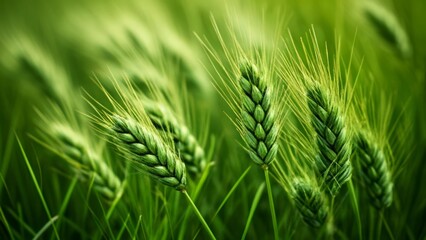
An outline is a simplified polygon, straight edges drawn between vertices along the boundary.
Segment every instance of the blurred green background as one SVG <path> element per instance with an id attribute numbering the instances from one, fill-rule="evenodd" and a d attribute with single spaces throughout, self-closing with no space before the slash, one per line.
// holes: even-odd
<path id="1" fill-rule="evenodd" d="M 244 44 L 249 41 L 254 46 L 258 40 L 261 51 L 277 51 L 266 44 L 278 37 L 278 47 L 282 48 L 290 30 L 295 39 L 305 36 L 309 29 L 314 26 L 321 46 L 326 42 L 332 55 L 340 38 L 342 59 L 352 59 L 352 68 L 360 72 L 356 92 L 371 91 L 372 97 L 385 95 L 391 105 L 391 125 L 396 129 L 389 137 L 395 160 L 393 166 L 394 203 L 380 215 L 376 210 L 369 206 L 361 185 L 357 185 L 364 238 L 426 239 L 426 193 L 422 184 L 426 182 L 426 113 L 425 109 L 426 95 L 426 0 L 392 0 L 374 1 L 393 17 L 406 39 L 396 39 L 368 16 L 363 7 L 368 1 L 309 0 L 227 1 L 169 0 L 157 1 L 16 1 L 0 0 L 0 239 L 53 238 L 78 239 L 193 239 L 200 227 L 198 220 L 187 208 L 187 204 L 178 193 L 157 184 L 135 170 L 129 171 L 127 187 L 111 216 L 106 218 L 110 203 L 104 201 L 71 171 L 66 162 L 36 141 L 45 126 L 37 111 L 48 114 L 53 102 L 72 112 L 79 119 L 94 112 L 85 99 L 89 96 L 108 106 L 108 101 L 93 80 L 95 76 L 107 87 L 111 88 L 111 75 L 119 79 L 126 73 L 143 91 L 147 82 L 175 92 L 172 98 L 183 104 L 183 117 L 199 139 L 206 134 L 205 149 L 213 152 L 211 159 L 214 163 L 196 200 L 197 207 L 209 221 L 233 185 L 252 162 L 242 148 L 239 136 L 227 114 L 233 114 L 212 84 L 216 73 L 205 50 L 196 35 L 208 40 L 220 56 L 224 56 L 211 20 L 212 15 L 227 42 L 232 40 L 227 30 L 229 25 L 236 26 L 238 39 Z M 228 200 L 214 221 L 209 222 L 218 239 L 237 239 L 241 237 L 256 192 L 263 181 L 263 173 L 253 168 Z M 311 229 L 301 221 L 287 194 L 279 184 L 273 183 L 273 190 L 281 238 L 303 239 L 326 238 L 322 230 Z M 341 232 L 335 239 L 360 239 L 355 224 L 353 208 L 346 188 L 339 198 L 334 217 L 336 227 Z M 273 239 L 266 193 L 264 191 L 246 239 Z M 122 160 L 111 150 L 109 164 L 120 178 L 124 178 L 125 167 Z M 86 120 L 77 121 L 81 128 L 91 129 L 95 143 L 101 138 Z M 377 222 L 384 218 L 386 223 L 377 235 Z M 206 239 L 205 233 L 201 231 L 197 239 Z M 195 180 L 191 185 L 194 190 L 197 185 Z M 374 97 L 365 101 L 375 102 Z M 29 158 L 26 163 L 23 152 Z M 18 139 L 23 144 L 20 150 Z"/>

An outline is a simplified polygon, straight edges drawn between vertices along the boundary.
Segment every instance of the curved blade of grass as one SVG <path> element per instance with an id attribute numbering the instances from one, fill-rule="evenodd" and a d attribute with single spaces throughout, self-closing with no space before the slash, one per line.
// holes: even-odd
<path id="1" fill-rule="evenodd" d="M 251 169 L 252 165 L 250 165 L 243 173 L 232 187 L 225 197 L 216 211 L 210 221 L 211 224 L 213 221 L 224 206 L 234 192 L 245 177 Z M 194 237 L 195 240 L 197 237 L 200 231 L 201 230 L 198 230 Z"/>
<path id="2" fill-rule="evenodd" d="M 247 219 L 245 227 L 241 240 L 243 240 L 245 239 L 249 229 L 255 211 L 257 207 L 265 187 L 265 183 L 262 183 L 259 187 L 256 193 L 251 206 L 250 209 L 249 215 Z"/>
<path id="3" fill-rule="evenodd" d="M 10 129 L 8 133 L 7 138 L 5 143 L 5 147 L 2 152 L 0 152 L 2 155 L 2 162 L 0 168 L 0 175 L 2 179 L 3 180 L 6 176 L 7 171 L 10 163 L 12 151 L 15 142 L 13 141 L 14 135 L 14 133 L 18 124 L 19 119 L 21 119 L 21 111 L 16 110 L 15 112 L 12 112 L 13 119 L 11 120 L 11 124 Z M 2 185 L 1 183 L 0 186 L 0 196 L 2 193 L 3 187 L 5 187 L 5 183 L 4 180 Z M 21 109 L 21 104 L 19 103 L 20 104 L 16 104 L 15 109 Z"/>
<path id="4" fill-rule="evenodd" d="M 395 240 L 395 238 L 389 225 L 386 220 L 384 216 L 384 212 L 383 210 L 380 214 L 381 221 L 382 221 L 384 225 L 389 237 L 391 240 Z"/>
<path id="5" fill-rule="evenodd" d="M 7 231 L 9 234 L 11 240 L 14 240 L 15 239 L 11 228 L 10 227 L 10 226 L 4 214 L 2 207 L 0 207 L 0 221 L 3 222 L 4 226 L 6 227 Z"/>
<path id="6" fill-rule="evenodd" d="M 14 213 L 12 209 L 8 208 L 9 209 L 6 209 L 11 216 L 19 223 L 20 231 L 21 235 L 25 235 L 23 234 L 23 230 L 25 230 L 32 235 L 36 235 L 36 233 L 27 223 L 26 224 L 22 218 L 22 214 L 20 213 Z M 19 208 L 18 211 L 20 212 Z"/>
<path id="7" fill-rule="evenodd" d="M 54 222 L 56 222 L 60 216 L 56 215 L 47 222 L 34 237 L 33 240 L 35 240 L 39 239 L 44 232 L 51 226 L 53 226 Z"/>
<path id="8" fill-rule="evenodd" d="M 119 231 L 116 237 L 114 238 L 117 239 L 121 239 L 123 234 L 124 234 L 124 232 L 127 227 L 127 223 L 130 218 L 130 214 L 127 214 L 127 216 L 122 225 L 122 226 Z"/>
<path id="9" fill-rule="evenodd" d="M 191 206 L 202 224 L 205 229 L 212 240 L 214 240 L 216 239 L 214 235 L 208 225 L 205 221 L 203 217 L 196 206 L 187 192 L 188 191 L 182 190 L 184 191 L 181 191 L 186 197 Z"/>
<path id="10" fill-rule="evenodd" d="M 162 222 L 165 222 L 164 225 L 167 225 L 167 228 L 169 228 L 170 234 L 172 236 L 168 237 L 172 240 L 174 240 L 175 239 L 173 231 L 172 220 L 171 220 L 172 218 L 170 213 L 168 204 L 168 200 L 165 194 L 158 194 L 158 198 L 161 200 L 166 216 L 167 217 L 164 217 Z M 165 236 L 167 236 L 167 231 L 164 231 Z M 166 229 L 166 227 L 164 228 Z"/>
<path id="11" fill-rule="evenodd" d="M 230 197 L 239 185 L 241 182 L 243 180 L 250 170 L 252 166 L 251 164 L 243 173 L 239 178 L 237 181 L 230 190 L 223 200 L 213 216 L 211 220 L 212 222 L 214 219 L 226 203 Z"/>
<path id="12" fill-rule="evenodd" d="M 15 134 L 21 152 L 24 158 L 28 170 L 30 174 L 34 184 L 36 188 L 43 205 L 44 208 L 49 219 L 52 219 L 52 217 L 46 202 L 44 198 L 43 194 L 38 183 L 35 175 L 30 163 L 28 159 L 21 143 L 18 136 Z M 52 227 L 56 236 L 57 239 L 60 239 L 58 232 L 55 225 L 53 223 Z"/>
<path id="13" fill-rule="evenodd" d="M 119 203 L 122 196 L 127 185 L 127 180 L 124 180 L 122 184 L 121 189 L 120 188 L 119 192 L 114 200 L 111 205 L 106 215 L 106 220 L 109 220 L 117 205 Z"/>
<path id="14" fill-rule="evenodd" d="M 210 169 L 212 165 L 212 161 L 213 155 L 215 151 L 216 147 L 216 139 L 213 137 L 211 137 L 211 141 L 209 150 L 206 156 L 206 158 L 208 161 L 208 163 L 201 177 L 198 181 L 198 183 L 193 195 L 193 199 L 194 201 L 198 199 L 197 198 L 206 180 L 209 175 Z"/>
<path id="15" fill-rule="evenodd" d="M 70 200 L 72 194 L 79 179 L 79 176 L 76 174 L 74 178 L 73 178 L 67 191 L 63 201 L 62 202 L 60 209 L 57 215 L 57 216 L 61 218 L 61 221 L 58 221 L 57 226 L 55 227 L 60 228 L 59 225 L 61 224 L 63 215 L 67 207 Z"/>
<path id="16" fill-rule="evenodd" d="M 97 200 L 100 207 L 102 211 L 102 217 L 99 217 L 99 224 L 103 224 L 103 226 L 105 226 L 103 230 L 105 233 L 106 235 L 107 233 L 109 238 L 113 238 L 114 234 L 114 233 L 113 229 L 112 229 L 110 224 L 106 218 L 106 211 L 103 205 L 102 204 L 102 200 L 98 194 L 97 195 Z M 96 213 L 94 211 L 90 211 L 94 214 Z"/>
<path id="17" fill-rule="evenodd" d="M 138 238 L 136 237 L 139 236 L 137 233 L 139 230 L 139 228 L 142 223 L 142 215 L 139 215 L 138 221 L 136 225 L 136 227 L 134 231 L 132 239 L 134 240 Z M 146 232 L 142 230 L 144 239 L 147 239 Z"/>
<path id="18" fill-rule="evenodd" d="M 192 197 L 193 201 L 197 200 L 202 188 L 203 187 L 208 176 L 209 176 L 210 170 L 213 165 L 212 161 L 214 152 L 215 152 L 216 140 L 214 137 L 211 137 L 211 142 L 210 147 L 206 156 L 207 162 L 208 162 L 196 186 L 196 188 L 194 192 Z M 186 231 L 186 224 L 185 224 L 180 228 L 180 232 L 179 235 L 177 239 L 184 239 L 184 234 Z M 181 221 L 185 221 L 187 218 L 189 214 L 190 208 L 187 208 L 185 212 Z M 194 238 L 196 238 L 200 231 L 200 227 L 197 232 L 194 236 Z"/>

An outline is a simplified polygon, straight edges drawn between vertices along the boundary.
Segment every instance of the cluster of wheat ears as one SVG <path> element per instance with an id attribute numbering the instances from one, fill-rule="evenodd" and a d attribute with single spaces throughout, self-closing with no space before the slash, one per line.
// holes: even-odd
<path id="1" fill-rule="evenodd" d="M 219 94 L 226 104 L 221 111 L 220 120 L 232 123 L 223 125 L 222 131 L 238 132 L 241 138 L 224 141 L 238 149 L 239 161 L 247 166 L 247 170 L 233 186 L 237 187 L 249 175 L 250 159 L 263 172 L 266 190 L 274 239 L 282 239 L 288 229 L 278 223 L 276 207 L 280 202 L 273 190 L 278 188 L 285 193 L 293 204 L 283 209 L 295 209 L 306 224 L 313 228 L 324 228 L 324 234 L 331 238 L 340 232 L 334 221 L 340 212 L 336 210 L 336 201 L 343 190 L 357 210 L 359 197 L 367 196 L 378 216 L 393 203 L 394 174 L 392 169 L 394 158 L 385 131 L 393 126 L 387 120 L 387 108 L 377 109 L 378 105 L 364 100 L 367 95 L 358 94 L 357 86 L 360 69 L 351 72 L 351 66 L 342 60 L 340 53 L 342 47 L 337 39 L 335 49 L 330 51 L 327 44 L 319 41 L 314 25 L 299 42 L 289 33 L 270 36 L 265 33 L 261 37 L 274 40 L 271 42 L 250 37 L 247 41 L 239 31 L 241 26 L 220 27 L 212 15 L 213 36 L 196 33 L 194 37 L 206 59 L 202 65 L 185 51 L 191 51 L 191 47 L 183 42 L 168 43 L 165 39 L 158 40 L 161 50 L 143 49 L 145 57 L 140 57 L 137 49 L 126 49 L 116 37 L 96 42 L 98 49 L 91 51 L 110 54 L 105 63 L 109 70 L 93 74 L 92 80 L 99 94 L 95 95 L 83 89 L 81 93 L 73 90 L 71 78 L 57 63 L 45 53 L 31 41 L 19 42 L 19 63 L 37 73 L 50 100 L 44 107 L 37 107 L 38 128 L 36 133 L 31 133 L 31 138 L 59 156 L 81 181 L 87 184 L 111 207 L 125 200 L 129 176 L 140 173 L 145 177 L 139 181 L 155 180 L 152 184 L 161 184 L 182 193 L 200 221 L 206 235 L 215 240 L 216 230 L 210 226 L 218 212 L 207 222 L 194 200 L 205 180 L 216 176 L 208 173 L 222 162 L 214 159 L 216 148 L 209 140 L 209 123 L 215 120 L 201 104 L 195 103 L 199 95 Z M 372 8 L 367 6 L 367 20 L 403 56 L 411 53 L 403 31 Z M 157 41 L 156 36 L 143 35 L 143 29 L 133 29 L 136 25 L 131 18 L 126 18 L 128 39 L 143 46 Z M 362 238 L 361 211 L 356 211 L 358 232 Z M 184 83 L 167 80 L 171 78 L 185 79 Z M 120 29 L 120 23 L 111 23 L 111 28 Z M 176 68 L 171 73 L 164 70 L 172 65 Z M 233 188 L 220 207 L 219 211 L 233 192 Z M 247 224 L 243 234 L 244 239 L 249 231 Z M 209 92 L 210 82 L 216 92 Z M 170 38 L 175 34 L 170 30 Z"/>

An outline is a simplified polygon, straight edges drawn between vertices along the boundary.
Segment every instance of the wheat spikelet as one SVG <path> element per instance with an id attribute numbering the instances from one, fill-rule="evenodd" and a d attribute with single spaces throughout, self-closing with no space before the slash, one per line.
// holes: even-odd
<path id="1" fill-rule="evenodd" d="M 198 174 L 202 172 L 204 168 L 206 163 L 204 151 L 196 139 L 185 125 L 179 122 L 172 112 L 163 105 L 155 102 L 145 101 L 144 109 L 150 119 L 153 123 L 156 128 L 163 131 L 167 134 L 171 134 L 175 145 L 176 151 L 185 164 L 188 171 L 195 174 Z"/>
<path id="2" fill-rule="evenodd" d="M 240 71 L 241 75 L 239 80 L 239 84 L 241 88 L 242 107 L 241 108 L 242 134 L 244 140 L 247 144 L 250 157 L 257 165 L 267 166 L 275 159 L 277 152 L 278 146 L 276 142 L 278 133 L 278 129 L 276 125 L 275 113 L 271 105 L 272 100 L 271 93 L 264 78 L 259 72 L 255 65 L 248 63 L 242 63 L 240 66 Z"/>
<path id="3" fill-rule="evenodd" d="M 126 153 L 128 153 L 132 160 L 145 171 L 158 181 L 177 190 L 182 191 L 186 189 L 186 171 L 184 163 L 175 155 L 156 133 L 148 128 L 145 128 L 132 118 L 124 118 L 114 114 L 111 119 L 112 121 L 112 129 L 117 139 L 120 140 L 120 145 Z"/>
<path id="4" fill-rule="evenodd" d="M 392 13 L 388 11 L 382 6 L 378 4 L 373 2 L 367 1 L 363 6 L 363 10 L 365 15 L 367 19 L 378 34 L 395 49 L 396 49 L 401 56 L 406 57 L 410 57 L 412 54 L 411 46 L 407 35 L 403 28 L 399 23 L 396 17 Z"/>
<path id="5" fill-rule="evenodd" d="M 390 206 L 392 202 L 393 183 L 392 182 L 385 155 L 382 149 L 380 149 L 376 143 L 363 132 L 359 132 L 355 140 L 357 147 L 357 152 L 359 157 L 359 161 L 361 165 L 361 174 L 362 178 L 365 183 L 372 205 L 378 209 L 382 209 Z"/>
<path id="6" fill-rule="evenodd" d="M 336 195 L 343 184 L 350 179 L 352 170 L 351 164 L 349 160 L 351 153 L 351 146 L 343 118 L 337 106 L 333 104 L 327 92 L 322 89 L 319 85 L 308 87 L 307 93 L 308 105 L 311 112 L 311 123 L 316 133 L 316 139 L 318 150 L 318 155 L 315 162 L 319 175 L 325 183 L 332 195 Z"/>
<path id="7" fill-rule="evenodd" d="M 305 222 L 312 227 L 319 227 L 323 225 L 327 217 L 328 213 L 328 208 L 325 203 L 324 198 L 319 189 L 317 189 L 309 183 L 301 181 L 295 181 L 293 184 L 293 190 L 292 197 L 298 210 L 302 216 Z"/>
<path id="8" fill-rule="evenodd" d="M 94 180 L 94 189 L 103 195 L 106 199 L 113 200 L 118 194 L 122 184 L 120 180 L 106 163 L 104 162 L 99 154 L 91 149 L 83 136 L 66 125 L 62 124 L 52 124 L 51 135 L 59 144 L 61 152 L 67 157 L 82 164 L 82 168 L 77 169 L 88 176 L 92 176 Z"/>
<path id="9" fill-rule="evenodd" d="M 71 96 L 70 91 L 72 85 L 68 75 L 66 69 L 60 60 L 54 48 L 51 48 L 41 42 L 37 42 L 31 34 L 27 34 L 23 32 L 13 30 L 4 38 L 0 39 L 0 45 L 4 45 L 0 59 L 0 66 L 4 66 L 14 79 L 26 79 L 33 83 L 37 83 L 40 90 L 48 97 L 64 104 L 69 104 L 71 101 Z"/>

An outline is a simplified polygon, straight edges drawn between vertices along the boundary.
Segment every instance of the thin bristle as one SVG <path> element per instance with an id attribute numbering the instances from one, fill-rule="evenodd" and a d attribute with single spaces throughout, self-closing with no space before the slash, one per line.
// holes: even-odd
<path id="1" fill-rule="evenodd" d="M 156 133 L 140 124 L 132 118 L 124 118 L 117 115 L 112 115 L 112 129 L 115 133 L 116 138 L 120 141 L 120 145 L 129 156 L 134 163 L 144 171 L 150 174 L 154 178 L 163 184 L 174 188 L 179 191 L 182 191 L 186 189 L 186 171 L 184 163 L 175 155 Z"/>

